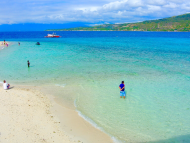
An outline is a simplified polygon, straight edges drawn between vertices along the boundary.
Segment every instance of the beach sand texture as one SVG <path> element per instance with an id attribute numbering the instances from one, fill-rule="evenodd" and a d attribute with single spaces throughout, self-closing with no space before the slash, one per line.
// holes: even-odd
<path id="1" fill-rule="evenodd" d="M 47 97 L 46 97 L 39 92 L 27 89 L 18 88 L 14 88 L 7 90 L 0 88 L 0 139 L 0 143 L 35 143 L 33 142 L 42 143 L 46 142 L 49 143 L 70 143 L 75 142 L 69 137 L 68 137 L 60 127 L 60 122 L 56 120 L 52 114 L 50 114 L 50 110 L 51 104 Z"/>
<path id="2" fill-rule="evenodd" d="M 0 133 L 0 143 L 35 143 L 72 143 L 76 142 L 87 143 L 113 143 L 112 139 L 106 134 L 98 129 L 94 128 L 91 124 L 87 122 L 82 118 L 81 118 L 75 110 L 67 108 L 54 101 L 56 98 L 51 95 L 47 95 L 42 92 L 40 87 L 22 86 L 13 86 L 8 90 L 4 90 L 1 83 L 0 86 Z"/>

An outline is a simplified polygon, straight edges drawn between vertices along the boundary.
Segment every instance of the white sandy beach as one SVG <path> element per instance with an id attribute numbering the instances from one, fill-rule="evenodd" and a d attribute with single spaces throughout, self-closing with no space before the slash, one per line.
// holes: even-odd
<path id="1" fill-rule="evenodd" d="M 36 91 L 32 91 L 28 89 L 13 88 L 8 90 L 3 90 L 3 88 L 0 88 L 0 125 L 0 143 L 31 143 L 38 142 L 36 143 L 52 142 L 59 143 L 63 142 L 68 143 L 72 143 L 71 139 L 66 135 L 64 133 L 60 127 L 60 122 L 56 121 L 50 113 L 50 109 L 51 105 L 47 98 L 40 93 Z"/>
<path id="2" fill-rule="evenodd" d="M 70 143 L 74 142 L 93 143 L 109 143 L 113 142 L 109 136 L 99 130 L 95 128 L 78 115 L 76 111 L 66 108 L 60 105 L 53 101 L 54 96 L 48 97 L 40 92 L 31 88 L 25 87 L 15 86 L 11 86 L 11 89 L 7 90 L 3 90 L 2 84 L 0 84 L 1 87 L 0 90 L 0 143 L 35 143 L 33 142 L 42 143 L 46 142 L 49 143 Z"/>

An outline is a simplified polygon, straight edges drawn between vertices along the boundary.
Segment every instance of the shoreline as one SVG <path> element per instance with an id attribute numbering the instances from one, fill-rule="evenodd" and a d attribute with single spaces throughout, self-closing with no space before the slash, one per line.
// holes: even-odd
<path id="1" fill-rule="evenodd" d="M 72 31 L 77 32 L 78 31 L 82 32 L 83 31 L 96 32 L 97 31 L 98 32 L 102 32 L 100 31 L 104 32 L 108 31 L 111 32 L 109 31 L 113 32 L 178 32 L 178 33 L 183 32 L 190 32 L 190 31 L 140 31 L 136 30 L 136 31 L 135 30 L 131 31 L 123 30 L 46 30 L 49 31 L 70 31 L 71 32 Z"/>
<path id="2" fill-rule="evenodd" d="M 46 117 L 51 115 L 51 119 L 53 115 L 53 122 L 59 122 L 59 124 L 58 124 L 53 125 L 52 121 L 50 124 L 59 128 L 61 128 L 58 130 L 62 130 L 61 134 L 65 134 L 64 135 L 65 142 L 74 142 L 95 143 L 113 143 L 113 141 L 110 136 L 105 133 L 102 131 L 96 128 L 91 124 L 80 116 L 77 111 L 72 107 L 70 107 L 66 105 L 65 107 L 63 103 L 59 103 L 59 99 L 58 99 L 53 95 L 43 92 L 43 87 L 37 86 L 33 86 L 11 85 L 12 88 L 8 90 L 3 90 L 3 87 L 1 90 L 0 88 L 1 92 L 0 94 L 5 94 L 9 93 L 11 97 L 16 95 L 17 93 L 17 97 L 20 93 L 23 96 L 21 92 L 23 92 L 24 91 L 27 96 L 30 94 L 33 96 L 37 94 L 40 94 L 40 98 L 41 97 L 45 99 L 46 98 L 45 102 L 49 108 L 48 111 L 46 108 L 46 112 L 50 112 L 45 115 Z M 2 121 L 2 124 L 8 124 L 5 119 L 3 123 Z M 38 120 L 34 121 L 39 124 L 39 128 L 41 124 L 41 122 L 38 123 Z M 18 100 L 22 100 L 21 96 Z M 49 120 L 49 118 L 45 118 L 45 120 Z M 34 100 L 37 100 L 39 97 L 35 96 L 38 97 Z M 3 83 L 0 83 L 1 87 Z M 24 107 L 20 107 L 21 110 Z M 9 134 L 12 134 L 11 130 Z M 21 134 L 17 136 L 22 136 L 22 134 Z M 1 111 L 0 109 L 0 114 L 2 114 Z M 0 131 L 1 133 L 2 135 L 2 131 Z M 42 103 L 43 105 L 43 100 Z M 11 114 L 13 113 L 8 113 Z M 1 142 L 1 137 L 0 140 Z"/>
<path id="3" fill-rule="evenodd" d="M 93 126 L 93 124 L 92 124 L 86 120 L 81 116 L 80 116 L 75 107 L 74 102 L 70 102 L 70 100 L 64 100 L 57 96 L 55 95 L 61 94 L 58 92 L 67 92 L 65 93 L 66 95 L 69 93 L 64 90 L 60 90 L 63 88 L 58 87 L 54 87 L 46 85 L 47 86 L 36 86 L 35 88 L 41 92 L 48 97 L 53 105 L 52 109 L 51 107 L 51 111 L 61 122 L 60 124 L 62 128 L 66 131 L 67 135 L 73 138 L 78 141 L 79 140 L 83 142 L 84 143 L 112 143 L 114 142 L 110 136 L 101 130 Z M 66 116 L 67 118 L 64 117 Z"/>

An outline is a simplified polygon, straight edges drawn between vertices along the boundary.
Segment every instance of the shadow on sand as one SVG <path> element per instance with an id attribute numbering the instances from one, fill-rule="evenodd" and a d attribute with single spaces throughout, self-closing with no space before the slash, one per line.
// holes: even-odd
<path id="1" fill-rule="evenodd" d="M 14 86 L 12 86 L 8 89 L 10 89 L 14 88 Z"/>

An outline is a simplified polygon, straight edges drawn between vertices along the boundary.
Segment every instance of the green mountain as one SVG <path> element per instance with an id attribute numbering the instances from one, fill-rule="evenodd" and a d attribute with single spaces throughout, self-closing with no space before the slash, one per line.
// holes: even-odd
<path id="1" fill-rule="evenodd" d="M 177 16 L 173 16 L 173 17 L 156 20 L 150 20 L 142 22 L 134 23 L 115 24 L 107 24 L 95 26 L 89 27 L 81 27 L 65 29 L 58 29 L 46 30 L 49 31 L 178 31 L 189 32 L 190 30 L 190 14 L 188 13 L 189 14 L 185 14 Z"/>

